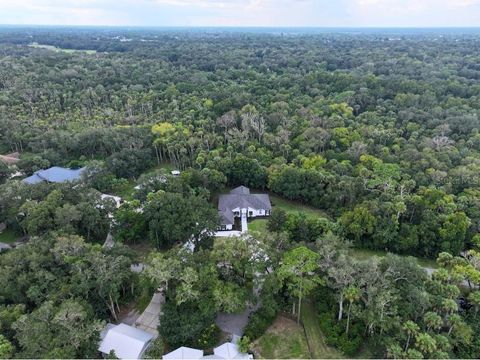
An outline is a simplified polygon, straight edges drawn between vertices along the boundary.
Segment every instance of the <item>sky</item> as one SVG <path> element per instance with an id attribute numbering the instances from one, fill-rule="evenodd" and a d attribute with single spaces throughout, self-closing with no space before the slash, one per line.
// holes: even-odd
<path id="1" fill-rule="evenodd" d="M 253 26 L 276 27 L 480 27 L 480 0 L 0 0 L 0 24 L 75 25 L 142 26 Z"/>

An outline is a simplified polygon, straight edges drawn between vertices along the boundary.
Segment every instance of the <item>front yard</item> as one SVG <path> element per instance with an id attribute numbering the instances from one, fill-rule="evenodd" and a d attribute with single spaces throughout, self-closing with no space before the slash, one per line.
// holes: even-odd
<path id="1" fill-rule="evenodd" d="M 320 217 L 330 219 L 329 215 L 323 211 L 301 203 L 294 201 L 288 200 L 279 196 L 270 193 L 270 198 L 272 205 L 273 211 L 276 207 L 284 210 L 288 213 L 295 213 L 300 212 L 305 214 L 309 216 Z"/>

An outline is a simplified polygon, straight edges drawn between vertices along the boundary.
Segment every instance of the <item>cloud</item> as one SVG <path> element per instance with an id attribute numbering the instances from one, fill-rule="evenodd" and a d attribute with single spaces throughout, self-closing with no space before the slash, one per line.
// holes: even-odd
<path id="1" fill-rule="evenodd" d="M 63 24 L 86 25 L 134 25 L 159 26 L 337 26 L 480 26 L 480 0 L 0 0 L 0 23 L 9 24 Z"/>
<path id="2" fill-rule="evenodd" d="M 349 5 L 349 12 L 356 15 L 359 25 L 367 26 L 373 23 L 377 26 L 416 26 L 420 27 L 435 26 L 480 26 L 480 0 L 370 0 L 352 0 Z"/>

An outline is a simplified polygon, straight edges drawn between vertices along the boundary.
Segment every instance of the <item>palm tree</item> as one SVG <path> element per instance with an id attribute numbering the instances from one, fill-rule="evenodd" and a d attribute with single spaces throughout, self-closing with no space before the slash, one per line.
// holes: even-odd
<path id="1" fill-rule="evenodd" d="M 410 342 L 412 336 L 414 336 L 418 333 L 419 329 L 419 326 L 414 322 L 410 320 L 405 322 L 402 328 L 407 334 L 407 340 L 404 351 L 406 352 L 408 350 Z"/>
<path id="2" fill-rule="evenodd" d="M 468 298 L 468 299 L 472 305 L 473 305 L 475 310 L 474 315 L 475 319 L 476 318 L 480 305 L 480 291 L 476 291 L 471 293 L 470 294 Z"/>
<path id="3" fill-rule="evenodd" d="M 434 312 L 427 312 L 424 316 L 424 320 L 428 330 L 432 329 L 435 330 L 440 330 L 443 324 L 442 318 L 436 313 Z"/>
<path id="4" fill-rule="evenodd" d="M 435 339 L 427 333 L 420 333 L 415 336 L 416 342 L 416 347 L 424 354 L 431 354 L 436 351 L 437 347 Z"/>
<path id="5" fill-rule="evenodd" d="M 347 317 L 346 334 L 348 334 L 349 330 L 350 317 L 351 313 L 351 309 L 353 302 L 357 301 L 360 297 L 360 290 L 354 286 L 350 286 L 345 289 L 345 299 L 349 301 L 349 304 Z"/>
<path id="6" fill-rule="evenodd" d="M 457 311 L 458 311 L 458 306 L 455 300 L 449 299 L 444 299 L 442 302 L 442 310 L 444 310 L 447 316 L 448 315 L 452 314 Z"/>
<path id="7" fill-rule="evenodd" d="M 456 314 L 453 314 L 448 317 L 448 321 L 450 325 L 448 333 L 448 335 L 450 335 L 454 327 L 461 323 L 462 321 L 462 319 L 460 315 Z"/>
<path id="8" fill-rule="evenodd" d="M 402 349 L 398 344 L 393 344 L 387 348 L 387 357 L 390 359 L 401 359 L 403 358 L 403 354 Z"/>

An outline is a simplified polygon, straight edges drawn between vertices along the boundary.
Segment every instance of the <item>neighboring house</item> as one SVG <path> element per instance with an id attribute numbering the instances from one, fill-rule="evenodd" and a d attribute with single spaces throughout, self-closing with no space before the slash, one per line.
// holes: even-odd
<path id="1" fill-rule="evenodd" d="M 162 359 L 165 360 L 183 360 L 181 359 L 197 360 L 202 359 L 204 354 L 203 350 L 199 350 L 187 347 L 181 347 L 167 354 L 163 355 Z"/>
<path id="2" fill-rule="evenodd" d="M 34 184 L 42 182 L 56 183 L 60 183 L 70 181 L 77 181 L 81 179 L 81 175 L 85 170 L 85 168 L 75 169 L 71 169 L 59 167 L 52 167 L 45 170 L 40 170 L 36 172 L 31 176 L 24 179 L 23 182 L 30 184 Z"/>
<path id="3" fill-rule="evenodd" d="M 110 199 L 114 201 L 117 209 L 118 208 L 119 208 L 123 202 L 122 198 L 117 196 L 105 194 L 101 194 L 101 200 Z"/>
<path id="4" fill-rule="evenodd" d="M 218 205 L 218 209 L 221 221 L 221 226 L 219 230 L 232 230 L 235 222 L 235 218 L 242 218 L 242 223 L 246 223 L 247 218 L 263 217 L 271 215 L 271 202 L 268 194 L 251 194 L 250 189 L 244 186 L 240 186 L 232 190 L 227 194 L 220 195 Z M 242 226 L 242 231 L 246 230 L 243 225 Z"/>
<path id="5" fill-rule="evenodd" d="M 154 337 L 154 335 L 144 331 L 122 323 L 118 325 L 108 324 L 105 330 L 100 334 L 101 340 L 99 351 L 107 356 L 113 351 L 118 358 L 123 359 L 141 359 Z"/>
<path id="6" fill-rule="evenodd" d="M 233 359 L 246 360 L 254 358 L 250 355 L 245 353 L 241 353 L 238 348 L 236 344 L 232 342 L 228 342 L 218 347 L 214 348 L 214 354 L 204 356 L 204 351 L 186 347 L 182 347 L 163 356 L 162 359 L 165 360 L 179 360 L 188 359 L 192 360 L 209 359 L 222 359 L 229 360 Z"/>
<path id="7" fill-rule="evenodd" d="M 182 173 L 178 170 L 174 170 L 170 172 L 172 173 L 171 174 L 174 176 L 178 176 Z"/>

